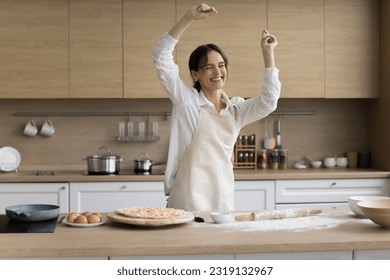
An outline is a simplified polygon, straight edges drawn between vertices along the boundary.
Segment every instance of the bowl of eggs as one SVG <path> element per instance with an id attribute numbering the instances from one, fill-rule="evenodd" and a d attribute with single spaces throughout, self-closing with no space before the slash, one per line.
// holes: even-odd
<path id="1" fill-rule="evenodd" d="M 100 212 L 94 212 L 86 211 L 82 213 L 72 212 L 67 214 L 63 221 L 63 223 L 70 226 L 79 227 L 89 227 L 98 226 L 104 224 L 105 222 Z"/>

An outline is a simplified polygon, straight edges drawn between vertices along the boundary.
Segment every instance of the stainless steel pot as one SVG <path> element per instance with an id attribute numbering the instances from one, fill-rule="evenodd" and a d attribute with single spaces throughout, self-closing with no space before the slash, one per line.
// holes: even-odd
<path id="1" fill-rule="evenodd" d="M 44 221 L 54 219 L 58 217 L 60 211 L 59 206 L 55 205 L 39 204 L 26 204 L 24 205 L 18 205 L 10 206 L 5 208 L 6 214 L 10 219 L 18 221 L 27 222 Z"/>
<path id="2" fill-rule="evenodd" d="M 83 159 L 87 161 L 88 174 L 106 175 L 111 174 L 118 174 L 120 170 L 120 162 L 123 160 L 120 155 L 113 154 L 107 147 L 103 146 L 102 145 L 96 153 Z M 108 151 L 104 153 L 101 152 L 104 148 Z"/>
<path id="3" fill-rule="evenodd" d="M 153 163 L 153 160 L 151 160 L 147 153 L 141 153 L 134 161 L 134 168 L 135 172 L 151 172 L 152 170 L 152 166 L 165 164 L 165 162 L 163 162 Z"/>

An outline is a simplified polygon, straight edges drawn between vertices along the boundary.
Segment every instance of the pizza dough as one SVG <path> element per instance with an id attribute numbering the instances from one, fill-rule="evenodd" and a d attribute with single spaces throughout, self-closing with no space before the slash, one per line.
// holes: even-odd
<path id="1" fill-rule="evenodd" d="M 173 219 L 182 217 L 185 215 L 185 211 L 181 209 L 168 208 L 164 208 L 138 207 L 133 207 L 131 208 L 122 208 L 117 210 L 116 213 L 122 216 L 132 218 L 155 219 Z"/>

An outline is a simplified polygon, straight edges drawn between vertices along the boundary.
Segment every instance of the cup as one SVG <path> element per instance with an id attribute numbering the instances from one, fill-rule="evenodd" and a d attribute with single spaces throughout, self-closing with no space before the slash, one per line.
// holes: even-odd
<path id="1" fill-rule="evenodd" d="M 152 125 L 152 137 L 157 137 L 159 134 L 159 123 L 157 122 L 153 122 Z"/>
<path id="2" fill-rule="evenodd" d="M 127 136 L 130 138 L 132 138 L 134 134 L 133 131 L 133 123 L 132 121 L 128 121 L 127 124 Z"/>
<path id="3" fill-rule="evenodd" d="M 351 169 L 357 168 L 358 162 L 358 153 L 356 152 L 347 152 L 346 155 L 348 162 L 348 168 L 353 168 Z"/>
<path id="4" fill-rule="evenodd" d="M 24 129 L 23 134 L 27 136 L 32 137 L 36 136 L 38 129 L 34 121 L 33 120 L 29 120 L 26 125 Z"/>
<path id="5" fill-rule="evenodd" d="M 332 168 L 336 166 L 336 158 L 334 157 L 328 157 L 324 158 L 324 166 L 327 168 Z"/>
<path id="6" fill-rule="evenodd" d="M 118 127 L 118 135 L 120 138 L 124 138 L 126 136 L 125 133 L 126 123 L 124 122 L 119 122 Z"/>
<path id="7" fill-rule="evenodd" d="M 42 126 L 40 132 L 41 135 L 46 136 L 48 137 L 53 135 L 55 131 L 55 129 L 51 121 L 50 120 L 46 120 Z"/>
<path id="8" fill-rule="evenodd" d="M 339 167 L 343 167 L 341 168 L 347 167 L 348 163 L 348 161 L 347 157 L 337 157 L 336 160 L 336 166 Z"/>
<path id="9" fill-rule="evenodd" d="M 145 138 L 145 122 L 141 121 L 143 122 L 139 122 L 138 125 L 138 129 L 139 137 L 142 138 L 140 139 Z"/>
<path id="10" fill-rule="evenodd" d="M 368 152 L 359 152 L 358 155 L 358 167 L 363 168 L 369 168 L 370 166 L 370 153 Z"/>

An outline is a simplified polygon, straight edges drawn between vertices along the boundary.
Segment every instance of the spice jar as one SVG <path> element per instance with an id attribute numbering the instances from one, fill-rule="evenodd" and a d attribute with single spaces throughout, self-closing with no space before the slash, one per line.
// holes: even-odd
<path id="1" fill-rule="evenodd" d="M 277 149 L 272 149 L 270 152 L 270 160 L 271 168 L 274 169 L 278 169 L 279 163 L 279 153 Z"/>
<path id="2" fill-rule="evenodd" d="M 258 168 L 263 169 L 267 169 L 267 150 L 263 149 L 264 150 L 260 150 L 258 157 Z"/>
<path id="3" fill-rule="evenodd" d="M 279 150 L 279 169 L 287 169 L 288 167 L 288 151 L 284 149 L 283 150 Z"/>

